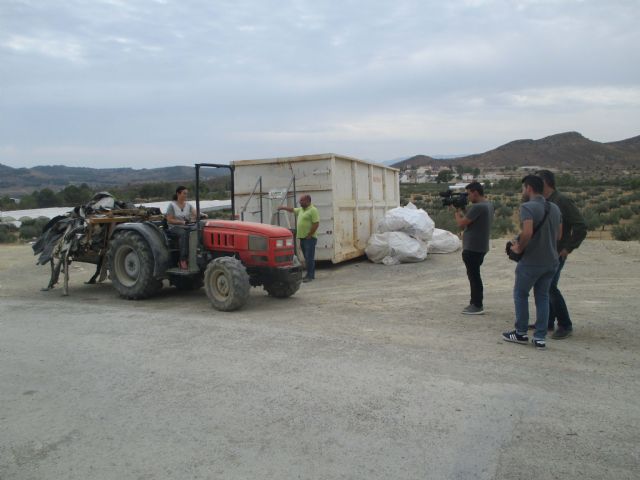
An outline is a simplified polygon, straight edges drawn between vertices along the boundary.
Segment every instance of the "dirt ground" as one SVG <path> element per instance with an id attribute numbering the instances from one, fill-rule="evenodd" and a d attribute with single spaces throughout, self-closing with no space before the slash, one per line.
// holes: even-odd
<path id="1" fill-rule="evenodd" d="M 640 336 L 637 326 L 640 308 L 640 243 L 589 240 L 569 258 L 561 282 L 575 325 L 575 336 L 563 341 L 549 340 L 547 351 L 501 342 L 500 333 L 513 327 L 512 289 L 514 264 L 502 254 L 502 241 L 496 241 L 483 266 L 486 316 L 462 316 L 459 311 L 468 303 L 468 285 L 459 254 L 431 256 L 424 263 L 384 266 L 361 261 L 319 268 L 316 282 L 304 285 L 292 299 L 275 300 L 254 288 L 250 303 L 241 311 L 226 314 L 212 309 L 203 290 L 185 293 L 166 287 L 156 299 L 128 301 L 118 298 L 109 284 L 83 285 L 93 272 L 92 265 L 72 264 L 71 296 L 62 298 L 60 289 L 39 291 L 48 282 L 48 267 L 37 267 L 28 246 L 0 246 L 0 479 L 479 479 L 637 479 L 640 475 Z"/>

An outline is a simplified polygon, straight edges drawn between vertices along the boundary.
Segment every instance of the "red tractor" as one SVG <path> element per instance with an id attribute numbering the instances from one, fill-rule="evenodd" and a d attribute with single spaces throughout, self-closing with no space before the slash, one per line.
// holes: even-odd
<path id="1" fill-rule="evenodd" d="M 147 298 L 162 289 L 162 280 L 166 279 L 178 289 L 191 290 L 204 286 L 207 294 L 214 308 L 224 311 L 236 310 L 247 302 L 251 286 L 262 286 L 269 295 L 279 298 L 289 297 L 299 289 L 302 278 L 301 266 L 295 255 L 295 241 L 291 231 L 286 228 L 264 224 L 231 220 L 200 220 L 190 234 L 189 243 L 189 270 L 177 269 L 178 257 L 177 245 L 166 233 L 166 223 L 162 220 L 149 220 L 141 222 L 125 222 L 115 225 L 108 240 L 107 259 L 112 284 L 122 297 L 133 299 Z M 233 166 L 213 164 L 196 164 L 196 202 L 197 218 L 200 218 L 200 167 L 228 168 L 231 172 L 232 217 L 234 213 Z"/>

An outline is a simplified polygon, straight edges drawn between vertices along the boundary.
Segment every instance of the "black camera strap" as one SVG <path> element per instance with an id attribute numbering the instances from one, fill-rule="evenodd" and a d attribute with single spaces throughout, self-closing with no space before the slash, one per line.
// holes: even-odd
<path id="1" fill-rule="evenodd" d="M 544 223 L 546 220 L 550 211 L 550 205 L 549 203 L 546 199 L 545 202 L 544 208 L 545 212 L 543 217 L 540 223 L 535 227 L 534 228 L 532 234 L 532 238 Z"/>

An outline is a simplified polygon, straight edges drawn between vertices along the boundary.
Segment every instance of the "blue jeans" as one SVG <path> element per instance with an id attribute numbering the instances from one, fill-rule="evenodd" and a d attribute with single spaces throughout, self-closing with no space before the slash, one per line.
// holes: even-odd
<path id="1" fill-rule="evenodd" d="M 513 291 L 516 318 L 515 325 L 516 332 L 522 335 L 526 335 L 529 321 L 529 310 L 528 299 L 530 290 L 533 288 L 536 308 L 536 317 L 534 338 L 540 340 L 544 340 L 547 332 L 549 313 L 549 289 L 553 278 L 557 269 L 556 265 L 550 266 L 537 266 L 525 265 L 518 263 L 515 272 L 515 283 Z"/>
<path id="2" fill-rule="evenodd" d="M 563 296 L 558 287 L 561 272 L 565 264 L 567 258 L 559 257 L 559 265 L 552 280 L 549 291 L 550 303 L 549 318 L 548 322 L 550 327 L 553 327 L 556 318 L 558 326 L 566 330 L 572 330 L 572 324 L 568 310 Z"/>
<path id="3" fill-rule="evenodd" d="M 312 238 L 308 239 L 304 238 L 300 240 L 301 249 L 305 260 L 307 272 L 306 277 L 310 279 L 315 279 L 315 251 L 317 242 L 317 238 Z"/>

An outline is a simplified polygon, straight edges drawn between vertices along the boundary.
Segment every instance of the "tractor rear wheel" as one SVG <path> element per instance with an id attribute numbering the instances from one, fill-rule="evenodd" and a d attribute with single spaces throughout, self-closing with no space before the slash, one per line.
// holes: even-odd
<path id="1" fill-rule="evenodd" d="M 249 277 L 244 266 L 241 261 L 233 257 L 219 257 L 210 262 L 205 272 L 204 282 L 207 295 L 211 302 L 213 307 L 222 311 L 232 311 L 241 308 L 247 301 L 249 297 L 250 285 Z"/>
<path id="2" fill-rule="evenodd" d="M 153 277 L 154 265 L 154 258 L 150 246 L 140 235 L 131 231 L 126 231 L 112 238 L 108 252 L 108 265 L 113 286 L 122 297 L 130 299 L 143 299 L 152 296 L 162 288 L 162 281 Z"/>

